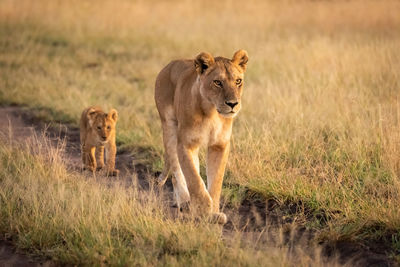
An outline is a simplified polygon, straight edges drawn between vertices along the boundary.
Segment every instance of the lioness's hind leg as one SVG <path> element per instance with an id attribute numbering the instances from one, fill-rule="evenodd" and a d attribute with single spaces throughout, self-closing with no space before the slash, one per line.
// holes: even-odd
<path id="1" fill-rule="evenodd" d="M 190 201 L 190 197 L 185 178 L 182 172 L 179 162 L 177 152 L 177 123 L 173 115 L 172 106 L 170 112 L 166 112 L 166 116 L 164 120 L 162 120 L 163 135 L 163 139 L 165 150 L 166 155 L 165 156 L 166 165 L 173 174 L 172 180 L 174 191 L 174 193 L 178 207 L 180 209 L 181 204 Z"/>

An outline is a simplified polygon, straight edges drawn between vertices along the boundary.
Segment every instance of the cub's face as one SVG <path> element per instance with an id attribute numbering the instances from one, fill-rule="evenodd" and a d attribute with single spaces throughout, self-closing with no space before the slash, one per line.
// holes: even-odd
<path id="1" fill-rule="evenodd" d="M 89 120 L 89 124 L 90 124 L 93 131 L 95 133 L 96 143 L 103 144 L 107 143 L 109 141 L 110 137 L 115 131 L 116 122 L 118 117 L 117 111 L 113 109 L 108 114 L 103 112 L 98 112 L 90 113 L 88 114 Z"/>
<path id="2" fill-rule="evenodd" d="M 247 52 L 243 50 L 238 50 L 231 60 L 220 57 L 214 58 L 209 54 L 203 53 L 198 56 L 195 61 L 195 66 L 198 72 L 201 85 L 200 90 L 201 96 L 213 104 L 220 115 L 224 117 L 231 118 L 237 115 L 241 107 L 241 97 L 243 89 L 243 80 L 247 62 L 248 60 Z"/>

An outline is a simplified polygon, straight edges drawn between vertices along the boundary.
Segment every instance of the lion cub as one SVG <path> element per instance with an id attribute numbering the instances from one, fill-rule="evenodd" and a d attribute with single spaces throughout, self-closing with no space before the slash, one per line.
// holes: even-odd
<path id="1" fill-rule="evenodd" d="M 118 117 L 118 112 L 112 108 L 108 114 L 102 111 L 102 109 L 98 107 L 90 107 L 85 109 L 82 113 L 80 121 L 80 130 L 81 152 L 84 169 L 88 169 L 94 173 L 96 169 L 101 169 L 106 166 L 106 174 L 114 176 L 118 175 L 119 171 L 115 168 L 116 146 L 115 140 L 116 136 L 116 132 L 115 128 Z M 106 165 L 104 164 L 104 150 L 105 148 Z"/>

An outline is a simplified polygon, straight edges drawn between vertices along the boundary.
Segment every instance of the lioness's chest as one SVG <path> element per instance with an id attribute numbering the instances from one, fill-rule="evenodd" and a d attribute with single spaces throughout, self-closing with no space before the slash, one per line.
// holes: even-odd
<path id="1" fill-rule="evenodd" d="M 229 141 L 231 134 L 231 123 L 229 123 L 221 119 L 210 122 L 208 132 L 209 137 L 208 141 L 208 145 L 214 145 L 216 144 L 229 142 Z"/>
<path id="2" fill-rule="evenodd" d="M 190 143 L 194 144 L 212 146 L 210 145 L 223 144 L 228 143 L 231 135 L 231 123 L 228 122 L 220 118 L 217 114 L 215 117 L 205 118 L 196 122 L 190 130 L 186 132 L 186 140 Z"/>

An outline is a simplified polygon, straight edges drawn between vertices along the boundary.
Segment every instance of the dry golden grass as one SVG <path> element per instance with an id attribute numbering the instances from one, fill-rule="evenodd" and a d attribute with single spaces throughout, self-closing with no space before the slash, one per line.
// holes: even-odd
<path id="1" fill-rule="evenodd" d="M 234 134 L 226 183 L 236 183 L 281 201 L 300 201 L 317 214 L 323 212 L 330 218 L 328 225 L 318 225 L 318 220 L 313 221 L 311 227 L 321 227 L 326 238 L 358 240 L 389 237 L 395 250 L 399 251 L 400 203 L 400 76 L 400 1 L 249 1 L 245 3 L 237 1 L 96 1 L 96 5 L 89 1 L 20 1 L 2 0 L 0 4 L 0 99 L 4 102 L 13 102 L 49 108 L 57 118 L 77 120 L 81 109 L 92 104 L 100 104 L 105 108 L 116 107 L 121 115 L 118 140 L 126 146 L 146 146 L 155 150 L 158 156 L 153 163 L 155 168 L 161 168 L 161 131 L 153 99 L 153 84 L 158 71 L 171 60 L 177 58 L 191 58 L 202 51 L 229 57 L 239 48 L 248 50 L 250 58 L 243 101 L 243 108 L 234 126 Z"/>
<path id="2" fill-rule="evenodd" d="M 276 247 L 247 242 L 240 230 L 234 230 L 222 240 L 222 226 L 187 217 L 181 219 L 171 215 L 169 205 L 162 205 L 163 201 L 154 189 L 143 191 L 138 189 L 136 177 L 132 174 L 132 186 L 128 187 L 116 181 L 112 182 L 74 172 L 67 168 L 68 163 L 64 156 L 64 142 L 60 141 L 57 146 L 43 135 L 31 137 L 22 142 L 11 144 L 2 137 L 0 144 L 0 166 L 2 170 L 0 174 L 0 232 L 15 242 L 18 246 L 33 254 L 50 258 L 57 263 L 84 266 L 166 266 L 287 266 L 300 266 L 318 265 L 325 263 L 321 257 L 320 250 L 315 248 L 313 258 L 297 247 L 289 248 L 282 235 L 278 237 Z M 337 262 L 333 261 L 328 266 L 335 266 Z"/>

